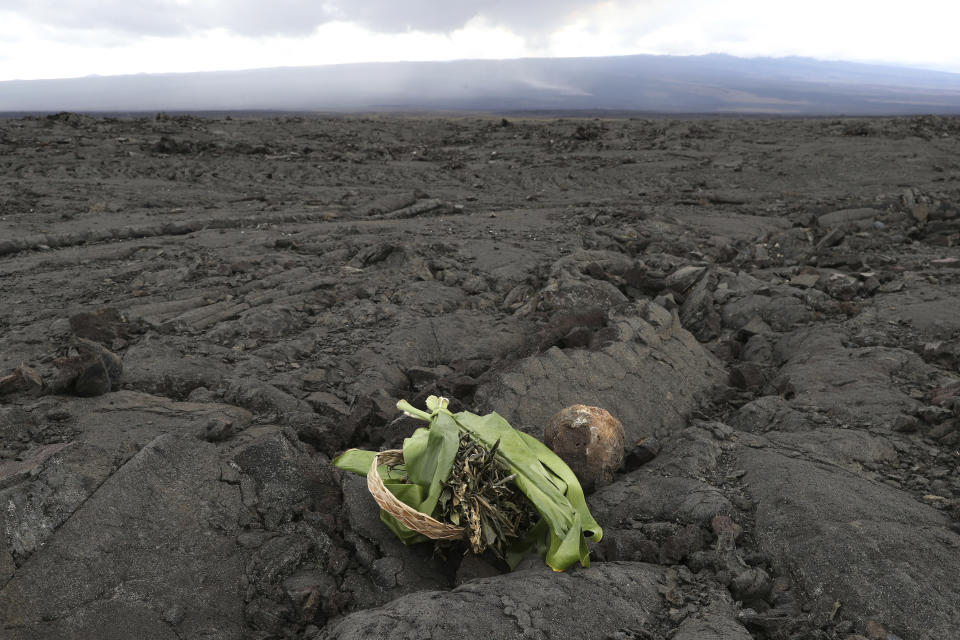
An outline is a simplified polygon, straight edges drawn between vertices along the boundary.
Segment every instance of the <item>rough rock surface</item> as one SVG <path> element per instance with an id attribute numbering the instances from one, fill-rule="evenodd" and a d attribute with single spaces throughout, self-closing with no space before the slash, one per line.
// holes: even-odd
<path id="1" fill-rule="evenodd" d="M 311 639 L 390 636 L 723 640 L 936 640 L 957 635 L 960 447 L 960 121 L 945 118 L 774 120 L 222 117 L 101 118 L 56 114 L 0 121 L 0 638 Z M 592 567 L 555 575 L 533 556 L 511 575 L 493 556 L 464 557 L 462 548 L 402 545 L 383 525 L 362 478 L 334 470 L 329 459 L 347 447 L 393 448 L 418 425 L 395 411 L 400 397 L 420 406 L 431 393 L 446 396 L 455 410 L 496 411 L 536 437 L 560 408 L 579 403 L 606 408 L 625 427 L 625 466 L 587 500 L 606 535 L 592 547 Z"/>
<path id="2" fill-rule="evenodd" d="M 834 466 L 794 459 L 764 450 L 745 451 L 739 461 L 746 472 L 744 482 L 757 504 L 755 534 L 761 549 L 779 559 L 820 612 L 829 614 L 837 601 L 863 621 L 874 619 L 902 637 L 947 638 L 960 627 L 960 614 L 954 604 L 960 600 L 960 587 L 953 578 L 960 570 L 960 534 L 949 529 L 949 518 L 932 507 L 917 502 L 890 487 L 858 477 Z"/>
<path id="3" fill-rule="evenodd" d="M 476 391 L 477 403 L 485 410 L 495 410 L 515 426 L 540 437 L 551 416 L 573 400 L 577 403 L 605 408 L 622 423 L 628 443 L 653 435 L 660 437 L 680 429 L 712 384 L 719 382 L 721 371 L 710 354 L 679 324 L 678 318 L 653 303 L 630 311 L 636 314 L 611 323 L 611 342 L 596 351 L 588 349 L 563 349 L 553 346 L 541 353 L 513 363 L 489 376 Z"/>
<path id="4" fill-rule="evenodd" d="M 136 627 L 138 637 L 153 638 L 200 637 L 235 638 L 242 627 L 240 616 L 241 595 L 239 585 L 242 563 L 233 540 L 239 531 L 237 516 L 241 505 L 239 488 L 221 481 L 215 448 L 189 437 L 170 434 L 156 437 L 101 485 L 56 531 L 51 540 L 24 562 L 3 588 L 0 611 L 9 638 L 90 637 L 119 637 Z"/>
<path id="5" fill-rule="evenodd" d="M 390 636 L 413 640 L 426 637 L 561 638 L 606 637 L 630 627 L 642 629 L 649 624 L 662 605 L 657 589 L 661 568 L 640 563 L 603 563 L 589 570 L 556 575 L 548 569 L 542 568 L 518 571 L 508 575 L 474 580 L 447 592 L 427 591 L 405 596 L 379 608 L 354 614 L 329 627 L 319 638 L 351 640 Z M 594 614 L 599 610 L 603 611 L 602 617 Z"/>

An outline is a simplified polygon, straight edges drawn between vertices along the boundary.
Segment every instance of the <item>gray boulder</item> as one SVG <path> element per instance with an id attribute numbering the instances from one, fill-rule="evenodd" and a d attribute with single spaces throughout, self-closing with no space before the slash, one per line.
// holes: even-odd
<path id="1" fill-rule="evenodd" d="M 515 427 L 540 437 L 551 416 L 564 407 L 574 404 L 603 407 L 623 424 L 628 448 L 638 440 L 651 435 L 661 436 L 684 428 L 687 417 L 707 390 L 722 379 L 722 372 L 714 356 L 705 350 L 690 333 L 681 327 L 678 318 L 657 305 L 650 303 L 629 309 L 633 313 L 613 317 L 610 322 L 617 334 L 617 340 L 597 350 L 551 348 L 544 352 L 521 360 L 508 368 L 494 373 L 477 389 L 476 401 L 483 412 L 495 410 Z"/>

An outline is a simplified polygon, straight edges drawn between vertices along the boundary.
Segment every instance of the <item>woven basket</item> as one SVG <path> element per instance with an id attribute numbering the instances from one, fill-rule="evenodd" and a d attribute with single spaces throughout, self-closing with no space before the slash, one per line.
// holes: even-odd
<path id="1" fill-rule="evenodd" d="M 458 527 L 440 522 L 398 500 L 385 486 L 378 472 L 378 467 L 382 464 L 397 464 L 403 462 L 402 450 L 388 450 L 379 453 L 375 456 L 367 476 L 367 485 L 371 494 L 380 507 L 389 513 L 405 526 L 435 540 L 457 540 L 465 537 L 466 528 Z"/>

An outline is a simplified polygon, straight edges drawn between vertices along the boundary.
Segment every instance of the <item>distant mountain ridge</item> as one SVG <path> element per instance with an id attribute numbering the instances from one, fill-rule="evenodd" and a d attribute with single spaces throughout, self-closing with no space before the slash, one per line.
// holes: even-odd
<path id="1" fill-rule="evenodd" d="M 110 111 L 429 111 L 433 110 L 495 112 L 596 110 L 677 113 L 802 115 L 859 115 L 960 114 L 960 74 L 857 63 L 820 61 L 806 58 L 740 58 L 719 54 L 696 56 L 664 56 L 642 55 L 614 57 L 371 63 L 216 72 L 85 77 L 73 79 L 0 82 L 0 112 Z"/>

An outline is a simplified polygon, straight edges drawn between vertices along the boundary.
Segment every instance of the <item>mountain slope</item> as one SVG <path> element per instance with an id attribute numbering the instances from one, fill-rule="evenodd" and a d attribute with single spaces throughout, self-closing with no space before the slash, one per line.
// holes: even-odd
<path id="1" fill-rule="evenodd" d="M 371 63 L 219 72 L 92 77 L 73 79 L 0 82 L 0 111 L 287 110 L 468 110 L 491 111 L 544 110 L 620 110 L 677 113 L 764 113 L 794 115 L 884 115 L 924 113 L 960 114 L 960 74 L 884 66 L 794 58 L 743 59 L 725 55 L 685 56 L 637 56 L 596 58 L 542 58 L 489 61 Z"/>

